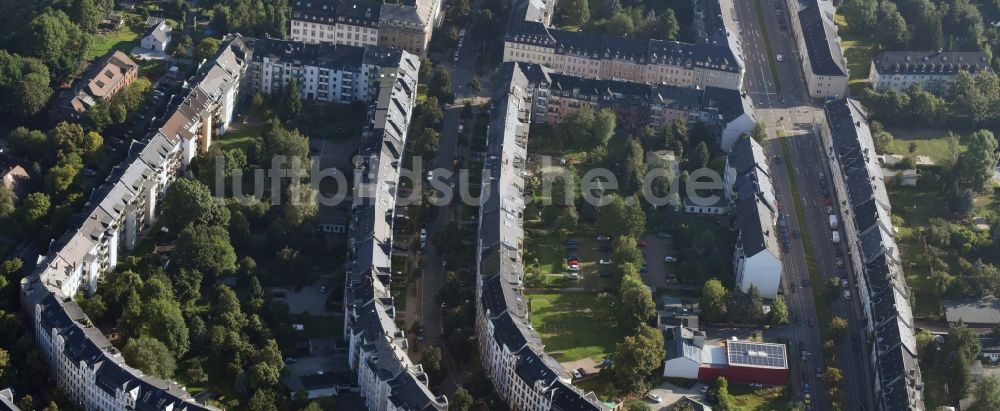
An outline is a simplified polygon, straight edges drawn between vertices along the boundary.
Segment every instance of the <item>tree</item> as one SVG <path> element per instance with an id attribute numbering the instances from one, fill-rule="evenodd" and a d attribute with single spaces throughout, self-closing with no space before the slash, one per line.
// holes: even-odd
<path id="1" fill-rule="evenodd" d="M 620 0 L 609 0 L 604 3 L 603 16 L 606 18 L 610 18 L 615 15 L 619 13 L 622 9 L 622 5 Z"/>
<path id="2" fill-rule="evenodd" d="M 634 138 L 629 138 L 626 144 L 625 171 L 622 180 L 622 186 L 623 192 L 634 192 L 640 189 L 646 172 L 646 166 L 643 148 L 638 139 Z"/>
<path id="3" fill-rule="evenodd" d="M 890 144 L 892 143 L 893 138 L 892 134 L 884 130 L 883 126 L 877 121 L 870 122 L 870 127 L 876 152 L 880 153 L 884 153 L 888 152 Z"/>
<path id="4" fill-rule="evenodd" d="M 961 353 L 966 359 L 973 360 L 979 358 L 981 347 L 979 340 L 975 332 L 966 326 L 965 323 L 960 321 L 959 323 L 951 327 L 945 339 L 943 350 L 945 354 L 956 353 Z"/>
<path id="5" fill-rule="evenodd" d="M 848 325 L 848 323 L 843 317 L 835 316 L 831 319 L 831 323 L 829 325 L 829 333 L 831 338 L 838 342 L 843 340 L 845 336 Z"/>
<path id="6" fill-rule="evenodd" d="M 823 374 L 823 382 L 829 387 L 833 387 L 838 386 L 842 378 L 842 373 L 840 369 L 832 367 L 828 367 Z"/>
<path id="7" fill-rule="evenodd" d="M 616 385 L 625 390 L 631 392 L 643 391 L 647 386 L 646 382 L 654 371 L 660 368 L 665 354 L 663 350 L 663 334 L 655 328 L 642 324 L 635 334 L 626 336 L 622 341 L 618 343 L 614 354 L 615 366 L 614 370 Z"/>
<path id="8" fill-rule="evenodd" d="M 689 170 L 695 170 L 700 169 L 706 167 L 710 158 L 710 154 L 706 143 L 702 140 L 696 147 L 689 161 Z"/>
<path id="9" fill-rule="evenodd" d="M 989 104 L 988 97 L 984 95 L 976 83 L 976 79 L 972 75 L 965 71 L 960 71 L 951 86 L 950 93 L 950 99 L 952 102 L 951 112 L 955 113 L 960 119 L 973 123 L 973 125 L 978 124 L 986 118 Z"/>
<path id="10" fill-rule="evenodd" d="M 8 351 L 0 347 L 0 382 L 5 381 L 8 368 L 10 364 L 10 357 Z"/>
<path id="11" fill-rule="evenodd" d="M 216 226 L 204 227 L 190 226 L 182 231 L 178 239 L 174 253 L 180 267 L 199 271 L 213 278 L 215 278 L 236 270 L 236 254 L 230 242 L 228 233 L 225 229 Z"/>
<path id="12" fill-rule="evenodd" d="M 166 346 L 155 338 L 144 336 L 136 338 L 131 338 L 125 346 L 122 353 L 125 359 L 126 363 L 141 370 L 145 373 L 168 379 L 172 377 L 176 367 L 174 356 Z"/>
<path id="13" fill-rule="evenodd" d="M 15 198 L 15 193 L 6 187 L 7 186 L 0 185 L 0 221 L 4 221 L 16 211 Z"/>
<path id="14" fill-rule="evenodd" d="M 748 290 L 748 296 L 750 304 L 747 321 L 753 323 L 759 323 L 763 321 L 763 297 L 761 296 L 759 288 L 754 284 L 752 284 Z"/>
<path id="15" fill-rule="evenodd" d="M 44 193 L 31 193 L 25 199 L 15 213 L 12 219 L 20 225 L 21 232 L 37 227 L 39 222 L 48 214 L 51 205 L 49 196 Z"/>
<path id="16" fill-rule="evenodd" d="M 945 369 L 944 377 L 947 382 L 948 391 L 947 392 L 949 403 L 953 405 L 958 405 L 960 401 L 968 395 L 972 383 L 970 361 L 968 357 L 962 352 L 952 352 L 949 356 Z"/>
<path id="17" fill-rule="evenodd" d="M 766 131 L 766 127 L 763 122 L 759 122 L 755 124 L 755 125 L 750 135 L 753 139 L 759 143 L 763 143 L 763 142 L 767 137 Z"/>
<path id="18" fill-rule="evenodd" d="M 30 130 L 24 127 L 19 127 L 10 132 L 7 138 L 11 151 L 15 154 L 19 156 L 34 160 L 40 160 L 48 153 L 48 137 L 42 132 L 38 130 Z"/>
<path id="19" fill-rule="evenodd" d="M 665 40 L 676 40 L 680 30 L 680 25 L 676 17 L 674 10 L 668 8 L 659 17 L 657 24 L 655 25 L 656 29 L 660 31 L 661 35 L 659 36 L 654 35 L 651 37 L 659 38 Z"/>
<path id="20" fill-rule="evenodd" d="M 187 33 L 182 34 L 168 46 L 168 51 L 172 56 L 177 57 L 182 57 L 188 55 L 189 51 L 193 46 L 193 40 Z"/>
<path id="21" fill-rule="evenodd" d="M 565 24 L 573 26 L 581 26 L 585 23 L 590 20 L 590 15 L 589 2 L 586 0 L 569 0 L 558 5 L 561 6 Z"/>
<path id="22" fill-rule="evenodd" d="M 894 3 L 890 2 L 883 2 L 879 5 L 882 10 L 883 17 L 878 24 L 880 28 L 877 32 L 879 41 L 884 48 L 889 49 L 901 49 L 907 46 L 910 39 L 910 33 L 906 21 L 896 8 Z"/>
<path id="23" fill-rule="evenodd" d="M 255 390 L 254 394 L 251 397 L 249 403 L 249 409 L 252 411 L 278 411 L 277 403 L 278 403 L 275 392 L 269 389 L 263 389 L 261 390 Z"/>
<path id="24" fill-rule="evenodd" d="M 635 23 L 629 14 L 625 13 L 617 13 L 609 18 L 606 23 L 605 28 L 607 34 L 615 36 L 625 36 L 635 31 Z"/>
<path id="25" fill-rule="evenodd" d="M 629 332 L 639 329 L 656 316 L 656 306 L 649 289 L 643 283 L 636 273 L 627 273 L 623 276 L 619 290 L 619 305 L 618 307 L 619 325 L 623 331 Z M 625 264 L 625 270 L 634 272 L 635 268 L 629 264 Z"/>
<path id="26" fill-rule="evenodd" d="M 79 72 L 89 41 L 89 36 L 80 30 L 63 11 L 59 10 L 48 9 L 30 21 L 22 46 L 23 50 L 33 57 L 37 57 L 49 67 L 53 79 L 62 79 L 74 75 Z"/>
<path id="27" fill-rule="evenodd" d="M 197 44 L 195 51 L 195 60 L 198 62 L 209 59 L 214 56 L 221 46 L 220 40 L 210 37 L 206 37 Z"/>
<path id="28" fill-rule="evenodd" d="M 179 178 L 171 184 L 163 201 L 162 214 L 166 225 L 174 232 L 180 231 L 192 224 L 199 226 L 219 226 L 228 225 L 230 216 L 228 209 L 214 198 L 209 188 L 198 180 L 183 178 Z"/>
<path id="29" fill-rule="evenodd" d="M 717 400 L 718 408 L 722 410 L 729 410 L 733 409 L 732 404 L 732 399 L 728 390 L 728 381 L 723 377 L 716 378 L 716 380 L 711 389 Z"/>
<path id="30" fill-rule="evenodd" d="M 443 104 L 450 104 L 453 102 L 454 98 L 452 91 L 451 76 L 450 72 L 445 68 L 441 66 L 436 67 L 428 84 L 428 97 L 434 96 Z"/>
<path id="31" fill-rule="evenodd" d="M 877 14 L 878 0 L 845 0 L 841 9 L 849 22 L 853 26 L 857 26 L 860 32 L 868 32 L 875 27 L 877 19 Z"/>
<path id="32" fill-rule="evenodd" d="M 190 313 L 195 307 L 201 295 L 200 290 L 203 274 L 197 270 L 185 268 L 181 268 L 173 278 L 174 292 L 182 309 L 186 313 Z"/>
<path id="33" fill-rule="evenodd" d="M 961 187 L 970 189 L 977 193 L 982 193 L 988 188 L 992 177 L 993 169 L 997 162 L 998 156 L 996 152 L 998 144 L 992 132 L 984 129 L 970 134 L 967 150 L 959 155 L 958 163 L 956 167 L 957 178 Z"/>
<path id="34" fill-rule="evenodd" d="M 638 201 L 633 201 L 628 205 L 621 197 L 616 194 L 609 194 L 610 198 L 610 202 L 604 206 L 598 207 L 598 226 L 602 232 L 611 237 L 616 238 L 620 236 L 626 236 L 637 237 L 645 231 L 645 225 L 646 221 L 644 212 L 638 204 Z"/>
<path id="35" fill-rule="evenodd" d="M 700 307 L 705 318 L 708 322 L 716 322 L 722 319 L 725 312 L 725 305 L 727 294 L 727 290 L 717 278 L 712 278 L 703 285 Z"/>
<path id="36" fill-rule="evenodd" d="M 429 375 L 435 379 L 440 378 L 441 366 L 441 352 L 439 348 L 435 346 L 427 346 L 421 354 L 421 363 L 424 369 Z"/>
<path id="37" fill-rule="evenodd" d="M 605 108 L 594 113 L 594 120 L 591 128 L 593 136 L 592 143 L 595 145 L 605 145 L 611 138 L 616 127 L 616 116 L 614 112 Z"/>
<path id="38" fill-rule="evenodd" d="M 303 103 L 302 102 L 300 85 L 297 77 L 292 77 L 289 81 L 287 88 L 287 92 L 285 95 L 286 99 L 285 103 L 287 106 L 292 119 L 297 117 L 301 111 Z"/>
<path id="39" fill-rule="evenodd" d="M 637 399 L 633 399 L 625 402 L 624 407 L 624 411 L 650 411 L 651 407 L 647 404 L 641 400 Z"/>
<path id="40" fill-rule="evenodd" d="M 624 267 L 626 264 L 630 264 L 632 268 L 638 267 L 643 264 L 644 258 L 641 250 L 639 249 L 637 241 L 633 237 L 619 236 L 613 240 L 613 247 L 612 260 L 620 267 Z"/>
<path id="41" fill-rule="evenodd" d="M 771 305 L 771 310 L 768 314 L 770 323 L 776 325 L 788 324 L 789 313 L 787 305 L 781 296 L 776 296 Z"/>
<path id="42" fill-rule="evenodd" d="M 12 95 L 13 99 L 22 102 L 14 112 L 24 117 L 29 117 L 35 115 L 44 108 L 52 94 L 52 90 L 49 87 L 50 78 L 44 73 L 31 73 L 24 76 L 13 88 Z"/>
<path id="43" fill-rule="evenodd" d="M 976 389 L 975 400 L 968 409 L 970 411 L 987 411 L 1000 410 L 1000 377 L 993 375 L 989 375 L 984 377 L 982 381 L 978 384 Z"/>
<path id="44" fill-rule="evenodd" d="M 456 411 L 468 411 L 473 404 L 473 398 L 469 392 L 464 388 L 458 388 L 449 399 L 449 409 Z"/>

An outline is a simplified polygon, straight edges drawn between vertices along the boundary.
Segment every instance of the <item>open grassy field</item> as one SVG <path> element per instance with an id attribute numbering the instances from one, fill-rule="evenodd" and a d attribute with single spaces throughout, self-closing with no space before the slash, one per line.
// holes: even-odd
<path id="1" fill-rule="evenodd" d="M 221 149 L 226 149 L 235 148 L 243 150 L 247 150 L 254 139 L 262 134 L 263 130 L 263 126 L 245 124 L 238 127 L 240 128 L 232 128 L 218 138 L 213 141 L 213 144 L 218 144 Z"/>
<path id="2" fill-rule="evenodd" d="M 842 45 L 850 74 L 849 87 L 852 94 L 856 94 L 866 86 L 870 70 L 872 57 L 874 52 L 874 48 L 869 39 L 859 33 L 855 33 L 851 28 L 843 15 L 836 15 L 836 22 Z"/>
<path id="3" fill-rule="evenodd" d="M 729 391 L 732 398 L 732 403 L 737 410 L 753 411 L 780 410 L 785 410 L 790 409 L 790 398 L 787 390 L 783 387 L 772 387 L 759 389 L 740 384 L 730 384 Z"/>
<path id="4" fill-rule="evenodd" d="M 94 35 L 88 48 L 86 54 L 86 59 L 91 60 L 100 57 L 112 50 L 118 50 L 127 52 L 139 44 L 139 37 L 142 33 L 137 33 L 133 31 L 125 24 L 119 31 L 112 33 Z"/>
<path id="5" fill-rule="evenodd" d="M 556 294 L 531 294 L 526 296 L 531 306 L 531 324 L 541 335 L 546 351 L 561 362 L 573 361 L 585 358 L 600 360 L 612 353 L 619 338 L 617 330 L 613 324 L 604 323 L 595 318 L 592 308 L 598 296 L 594 293 L 560 293 Z"/>
<path id="6" fill-rule="evenodd" d="M 949 143 L 948 139 L 943 136 L 940 138 L 920 138 L 914 139 L 906 138 L 906 131 L 892 130 L 894 138 L 889 146 L 888 153 L 906 156 L 911 156 L 909 149 L 910 145 L 914 144 L 916 149 L 913 154 L 919 156 L 927 156 L 934 160 L 936 164 L 940 164 L 952 161 L 961 151 L 965 150 L 966 146 L 960 143 L 958 148 L 959 153 L 954 153 Z"/>

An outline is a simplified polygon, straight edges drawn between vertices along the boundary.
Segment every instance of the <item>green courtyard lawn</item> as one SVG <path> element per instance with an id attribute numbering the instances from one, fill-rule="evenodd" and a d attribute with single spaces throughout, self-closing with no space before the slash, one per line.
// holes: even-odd
<path id="1" fill-rule="evenodd" d="M 874 53 L 874 48 L 869 39 L 860 33 L 855 33 L 851 28 L 843 15 L 836 15 L 836 23 L 838 27 L 838 33 L 842 39 L 841 43 L 850 73 L 849 87 L 852 94 L 858 93 L 862 88 L 866 87 L 871 65 L 871 61 Z"/>
<path id="2" fill-rule="evenodd" d="M 86 53 L 86 60 L 92 60 L 104 55 L 113 50 L 118 50 L 126 52 L 126 53 L 139 44 L 139 36 L 142 34 L 133 31 L 125 24 L 119 31 L 111 33 L 99 34 L 93 36 Z"/>
<path id="3" fill-rule="evenodd" d="M 260 125 L 243 124 L 237 125 L 233 124 L 229 130 L 218 138 L 214 139 L 213 144 L 217 144 L 223 150 L 234 148 L 247 151 L 254 138 L 261 136 L 264 128 Z"/>
<path id="4" fill-rule="evenodd" d="M 785 410 L 790 409 L 790 398 L 788 392 L 784 387 L 754 388 L 740 384 L 729 384 L 729 391 L 732 398 L 732 404 L 735 405 L 735 409 L 750 411 Z"/>
<path id="5" fill-rule="evenodd" d="M 562 363 L 587 358 L 602 360 L 613 352 L 619 337 L 617 330 L 613 323 L 606 323 L 595 318 L 592 308 L 597 298 L 597 293 L 563 293 L 559 294 L 530 294 L 526 296 L 530 305 L 532 326 L 539 332 L 547 352 Z"/>

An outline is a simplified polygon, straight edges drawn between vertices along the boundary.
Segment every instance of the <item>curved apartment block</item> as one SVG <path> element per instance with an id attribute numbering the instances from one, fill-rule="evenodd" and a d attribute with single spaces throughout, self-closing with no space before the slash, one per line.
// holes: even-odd
<path id="1" fill-rule="evenodd" d="M 91 196 L 83 212 L 73 217 L 70 230 L 50 246 L 50 253 L 42 257 L 35 271 L 23 279 L 20 286 L 22 309 L 31 320 L 37 344 L 51 367 L 56 384 L 79 406 L 87 410 L 156 410 L 187 411 L 216 409 L 196 402 L 180 385 L 144 373 L 126 365 L 120 353 L 90 321 L 72 298 L 80 291 L 91 294 L 95 291 L 99 277 L 115 268 L 120 256 L 134 248 L 142 232 L 152 226 L 157 216 L 157 205 L 176 176 L 198 152 L 208 148 L 212 134 L 224 132 L 230 122 L 243 78 L 250 61 L 251 51 L 239 35 L 226 39 L 218 53 L 202 65 L 179 101 L 172 104 L 158 127 L 132 146 L 127 158 Z"/>
<path id="2" fill-rule="evenodd" d="M 487 145 L 482 184 L 482 196 L 478 232 L 476 322 L 479 350 L 485 371 L 499 393 L 513 410 L 609 410 L 593 393 L 585 393 L 571 384 L 571 378 L 560 364 L 544 352 L 542 341 L 530 324 L 529 311 L 523 293 L 523 264 L 521 250 L 523 239 L 522 212 L 524 208 L 523 194 L 528 135 L 531 119 L 532 105 L 530 84 L 519 63 L 507 62 L 501 67 L 493 100 L 492 116 L 487 133 Z"/>
<path id="3" fill-rule="evenodd" d="M 312 45 L 269 39 L 251 39 L 235 35 L 226 38 L 218 54 L 201 66 L 180 100 L 172 104 L 154 130 L 130 149 L 129 156 L 91 197 L 83 213 L 75 216 L 70 230 L 50 247 L 51 253 L 41 258 L 38 268 L 21 282 L 22 309 L 32 321 L 36 341 L 52 368 L 56 382 L 76 404 L 87 410 L 143 410 L 176 411 L 215 410 L 194 400 L 181 386 L 149 375 L 126 365 L 120 353 L 90 321 L 73 298 L 79 290 L 92 295 L 100 276 L 114 269 L 120 256 L 134 249 L 143 231 L 151 227 L 158 216 L 157 207 L 172 182 L 197 153 L 207 151 L 214 133 L 224 133 L 242 91 L 263 92 L 288 84 L 289 76 L 276 74 L 280 71 L 308 80 L 300 83 L 303 99 L 330 101 L 368 101 L 371 105 L 358 158 L 350 236 L 350 259 L 345 296 L 345 337 L 350 345 L 350 367 L 357 372 L 358 385 L 369 410 L 445 410 L 448 404 L 445 397 L 435 397 L 428 388 L 426 374 L 407 357 L 405 334 L 395 326 L 393 302 L 389 294 L 392 224 L 400 162 L 417 90 L 418 57 L 405 51 L 371 47 Z M 318 95 L 333 78 L 340 88 Z"/>

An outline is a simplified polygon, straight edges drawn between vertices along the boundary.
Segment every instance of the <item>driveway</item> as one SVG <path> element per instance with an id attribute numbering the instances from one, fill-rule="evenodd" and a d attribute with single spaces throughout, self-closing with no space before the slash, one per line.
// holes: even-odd
<path id="1" fill-rule="evenodd" d="M 662 385 L 650 391 L 650 393 L 657 395 L 662 398 L 660 403 L 654 403 L 646 398 L 644 401 L 654 411 L 666 410 L 686 396 L 690 396 L 703 401 L 702 395 L 699 390 L 706 384 L 698 383 L 688 389 L 668 383 L 663 383 Z"/>
<path id="2" fill-rule="evenodd" d="M 662 288 L 670 288 L 675 285 L 666 282 L 668 272 L 676 275 L 676 263 L 666 263 L 663 258 L 668 255 L 673 255 L 673 245 L 671 239 L 663 239 L 651 234 L 643 237 L 642 240 L 646 241 L 647 245 L 643 251 L 648 269 L 647 273 L 642 273 L 641 276 L 645 284 L 656 290 Z"/>

